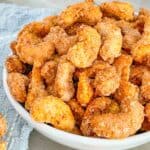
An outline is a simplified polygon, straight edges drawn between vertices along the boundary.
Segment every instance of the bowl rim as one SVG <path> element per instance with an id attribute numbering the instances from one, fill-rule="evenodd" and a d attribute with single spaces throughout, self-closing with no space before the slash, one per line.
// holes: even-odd
<path id="1" fill-rule="evenodd" d="M 2 76 L 4 90 L 7 96 L 7 97 L 11 104 L 24 120 L 26 120 L 26 122 L 38 131 L 40 127 L 42 129 L 47 129 L 52 130 L 50 131 L 57 133 L 55 134 L 61 138 L 62 138 L 66 137 L 72 141 L 75 141 L 81 143 L 88 143 L 88 145 L 103 145 L 105 146 L 109 144 L 112 146 L 117 146 L 136 143 L 141 143 L 141 141 L 145 141 L 149 142 L 150 140 L 150 131 L 145 132 L 135 135 L 122 139 L 112 139 L 96 138 L 83 136 L 70 133 L 66 132 L 50 126 L 46 124 L 42 123 L 39 123 L 35 121 L 30 117 L 29 112 L 22 107 L 13 97 L 10 93 L 9 88 L 7 84 L 7 74 L 8 74 L 4 65 L 3 70 L 3 78 Z"/>

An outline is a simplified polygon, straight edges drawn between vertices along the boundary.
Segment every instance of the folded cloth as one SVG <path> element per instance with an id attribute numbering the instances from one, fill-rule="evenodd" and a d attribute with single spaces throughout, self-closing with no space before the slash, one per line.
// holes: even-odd
<path id="1" fill-rule="evenodd" d="M 2 74 L 4 62 L 6 58 L 11 52 L 10 47 L 9 49 L 10 42 L 16 38 L 17 33 L 22 27 L 24 25 L 34 20 L 39 20 L 49 15 L 55 15 L 58 10 L 57 8 L 53 8 L 45 9 L 37 8 L 33 9 L 24 7 L 20 7 L 15 5 L 5 4 L 0 4 L 0 113 L 1 113 L 6 117 L 8 124 L 8 129 L 7 133 L 4 138 L 5 141 L 7 141 L 8 145 L 7 144 L 8 150 L 27 150 L 28 148 L 28 140 L 31 130 L 32 132 L 32 127 L 29 126 L 14 109 L 11 105 L 7 97 L 3 88 L 2 81 Z"/>

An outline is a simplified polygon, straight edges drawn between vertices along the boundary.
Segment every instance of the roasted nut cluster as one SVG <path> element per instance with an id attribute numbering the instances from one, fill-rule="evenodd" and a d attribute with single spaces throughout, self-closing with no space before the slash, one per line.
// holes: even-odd
<path id="1" fill-rule="evenodd" d="M 75 4 L 68 7 L 57 16 L 49 16 L 41 21 L 29 23 L 19 33 L 16 40 L 11 43 L 12 55 L 7 58 L 6 62 L 6 66 L 8 74 L 7 82 L 12 96 L 25 107 L 36 121 L 46 123 L 59 129 L 76 134 L 87 136 L 101 137 L 105 138 L 114 139 L 124 138 L 141 132 L 150 130 L 150 11 L 145 9 L 140 9 L 139 13 L 135 15 L 133 6 L 130 3 L 117 1 L 107 2 L 97 5 L 91 0 Z"/>

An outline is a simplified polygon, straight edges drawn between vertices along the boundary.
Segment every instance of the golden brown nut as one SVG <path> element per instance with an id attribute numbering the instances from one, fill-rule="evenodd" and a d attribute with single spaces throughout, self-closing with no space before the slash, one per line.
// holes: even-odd
<path id="1" fill-rule="evenodd" d="M 38 36 L 40 38 L 41 36 L 41 38 L 46 36 L 49 32 L 51 27 L 55 26 L 56 23 L 53 22 L 56 22 L 57 18 L 57 16 L 49 16 L 45 18 L 41 21 L 32 22 L 24 26 L 24 28 L 19 32 L 18 36 L 17 41 L 19 37 L 20 39 L 20 35 L 21 37 L 25 32 L 29 33 L 33 33 L 33 34 Z"/>
<path id="2" fill-rule="evenodd" d="M 130 77 L 130 82 L 131 82 L 136 85 L 140 86 L 142 83 L 142 79 L 144 72 L 148 69 L 144 66 L 140 65 L 133 65 L 131 66 Z"/>
<path id="3" fill-rule="evenodd" d="M 117 71 L 119 74 L 121 78 L 121 80 L 126 81 L 128 81 L 130 76 L 130 67 L 132 63 L 132 57 L 131 56 L 126 54 L 123 54 L 117 58 L 114 63 L 114 67 L 115 66 Z"/>
<path id="4" fill-rule="evenodd" d="M 121 19 L 129 21 L 129 20 L 133 20 L 134 15 L 134 11 L 133 7 L 130 3 L 126 2 L 113 1 L 111 2 L 106 2 L 101 4 L 100 7 L 105 16 L 114 17 L 118 19 Z"/>
<path id="5" fill-rule="evenodd" d="M 140 86 L 140 93 L 139 98 L 140 102 L 144 105 L 148 102 L 150 101 L 150 93 L 149 91 L 150 87 L 149 83 L 150 85 L 150 71 L 148 67 L 140 65 L 135 65 L 134 67 L 133 65 L 131 69 L 130 80 L 132 83 L 137 85 Z"/>
<path id="6" fill-rule="evenodd" d="M 150 15 L 150 11 L 149 10 L 144 8 L 140 8 L 138 15 L 139 16 L 135 16 L 133 24 L 134 27 L 136 28 L 143 34 L 144 29 L 145 31 L 145 26 L 146 28 L 149 26 L 146 26 L 150 23 L 148 23 L 149 21 L 147 20 L 150 20 L 145 18 L 149 18 Z"/>
<path id="7" fill-rule="evenodd" d="M 33 65 L 32 73 L 31 77 L 32 75 L 31 81 L 29 85 L 28 93 L 27 95 L 27 99 L 25 103 L 25 108 L 29 110 L 30 110 L 31 106 L 33 105 L 34 101 L 38 100 L 40 98 L 48 95 L 48 91 L 47 93 L 46 88 L 42 77 L 41 76 L 41 68 L 34 66 Z"/>
<path id="8" fill-rule="evenodd" d="M 80 128 L 84 136 L 85 135 L 95 136 L 95 132 L 94 134 L 93 129 L 91 125 L 91 121 L 94 115 L 99 115 L 105 111 L 105 109 L 109 107 L 111 103 L 111 99 L 110 99 L 106 97 L 101 97 L 97 98 L 91 101 L 87 107 L 83 117 L 82 122 Z"/>
<path id="9" fill-rule="evenodd" d="M 74 116 L 76 123 L 76 125 L 80 126 L 84 113 L 84 109 L 78 104 L 77 100 L 73 99 L 74 100 L 71 100 L 67 103 L 70 107 Z"/>
<path id="10" fill-rule="evenodd" d="M 7 124 L 5 119 L 0 113 L 0 137 L 4 136 L 4 135 L 6 132 L 7 128 Z"/>
<path id="11" fill-rule="evenodd" d="M 142 45 L 136 46 L 136 47 L 132 49 L 132 55 L 135 61 L 139 63 L 144 65 L 145 64 L 148 66 L 150 66 L 150 44 L 148 45 Z"/>
<path id="12" fill-rule="evenodd" d="M 148 102 L 145 106 L 144 108 L 145 112 L 145 119 L 143 123 L 142 130 L 146 131 L 149 130 L 150 130 L 150 103 Z"/>
<path id="13" fill-rule="evenodd" d="M 79 27 L 83 25 L 82 23 L 77 23 L 73 24 L 73 25 L 66 28 L 65 30 L 68 34 L 69 35 L 76 35 L 77 31 L 81 28 Z"/>
<path id="14" fill-rule="evenodd" d="M 88 76 L 92 78 L 94 78 L 97 72 L 106 68 L 111 67 L 111 65 L 106 62 L 105 62 L 101 60 L 96 60 L 91 67 L 85 69 L 85 72 L 87 72 Z"/>
<path id="15" fill-rule="evenodd" d="M 134 44 L 132 49 L 131 52 L 133 58 L 136 63 L 137 61 L 137 63 L 145 65 L 150 66 L 150 41 L 149 43 L 150 39 L 150 15 L 148 16 L 144 16 L 144 17 L 142 16 L 143 25 L 144 27 L 141 39 L 136 43 Z"/>
<path id="16" fill-rule="evenodd" d="M 70 60 L 75 66 L 79 68 L 83 68 L 91 66 L 94 61 L 97 57 L 101 43 L 100 35 L 98 33 L 95 29 L 91 27 L 86 25 L 82 25 L 78 31 L 77 36 L 78 34 L 78 41 L 74 46 L 69 49 L 67 56 L 68 60 Z"/>
<path id="17" fill-rule="evenodd" d="M 23 103 L 26 101 L 27 95 L 27 89 L 29 82 L 29 81 L 28 77 L 22 74 L 18 73 L 12 73 L 14 72 L 8 74 L 7 82 L 11 93 L 18 102 Z"/>
<path id="18" fill-rule="evenodd" d="M 125 48 L 123 49 L 130 52 L 132 49 L 134 44 L 136 44 L 139 39 L 140 41 L 141 35 L 141 34 L 136 27 L 135 29 L 133 23 L 128 22 L 123 20 L 121 20 L 117 22 L 117 26 L 120 27 L 123 35 L 123 39 L 122 48 Z"/>
<path id="19" fill-rule="evenodd" d="M 128 34 L 125 34 L 123 37 L 123 46 L 122 46 L 125 50 L 130 51 L 133 47 L 133 46 L 141 37 L 140 32 L 139 34 L 138 30 L 134 29 L 136 30 L 132 29 L 134 30 L 129 30 Z"/>
<path id="20" fill-rule="evenodd" d="M 21 31 L 18 36 L 17 41 L 16 50 L 16 54 L 19 56 L 20 60 L 31 65 L 35 65 L 40 66 L 46 61 L 49 60 L 54 52 L 54 46 L 48 36 L 46 36 L 48 33 L 50 29 L 50 26 L 43 22 L 34 22 L 25 26 Z M 42 49 L 42 54 L 41 52 Z"/>
<path id="21" fill-rule="evenodd" d="M 93 132 L 98 136 L 112 139 L 118 139 L 127 137 L 136 133 L 141 127 L 142 123 L 144 119 L 143 106 L 137 101 L 130 101 L 128 105 L 126 102 L 127 101 L 123 102 L 122 103 L 120 107 L 122 108 L 121 112 L 113 114 L 111 113 L 99 115 L 94 117 L 92 121 Z M 123 104 L 124 103 L 126 104 Z M 128 130 L 125 130 L 126 129 Z"/>
<path id="22" fill-rule="evenodd" d="M 64 29 L 59 26 L 56 26 L 51 28 L 49 33 L 48 36 L 47 36 L 50 41 L 51 39 L 51 41 L 54 45 L 58 54 L 61 55 L 67 54 L 68 51 L 70 47 L 72 47 L 75 43 L 77 39 L 77 37 L 75 36 L 68 36 Z"/>
<path id="23" fill-rule="evenodd" d="M 82 121 L 81 127 L 82 135 L 103 137 L 112 139 L 113 138 L 115 139 L 120 138 L 124 138 L 136 133 L 141 127 L 142 123 L 144 119 L 144 114 L 143 107 L 137 100 L 133 99 L 131 100 L 127 99 L 119 100 L 118 103 L 120 104 L 120 108 L 117 107 L 116 111 L 113 113 L 108 112 L 110 111 L 104 111 L 109 108 L 113 100 L 107 97 L 102 97 L 101 98 L 97 98 L 97 99 L 92 101 L 87 108 Z M 123 130 L 126 129 L 128 130 Z"/>
<path id="24" fill-rule="evenodd" d="M 49 96 L 50 95 L 56 96 L 57 94 L 54 88 L 55 83 L 53 81 L 53 83 L 49 85 L 46 87 L 46 90 Z"/>
<path id="25" fill-rule="evenodd" d="M 115 99 L 119 100 L 117 101 L 126 99 L 131 100 L 138 100 L 139 90 L 138 86 L 135 85 L 129 82 L 125 81 L 121 81 L 120 84 L 119 88 L 117 89 L 114 95 Z"/>
<path id="26" fill-rule="evenodd" d="M 142 95 L 142 100 L 140 101 L 145 102 L 149 102 L 150 100 L 150 85 L 143 85 L 142 87 L 141 85 L 140 91 L 141 97 Z"/>
<path id="27" fill-rule="evenodd" d="M 114 100 L 112 100 L 110 105 L 108 106 L 104 112 L 107 113 L 112 113 L 113 114 L 118 113 L 122 110 L 121 109 L 118 103 Z"/>
<path id="28" fill-rule="evenodd" d="M 85 107 L 90 101 L 94 93 L 93 89 L 91 85 L 90 80 L 87 73 L 85 72 L 83 72 L 79 74 L 79 81 L 77 87 L 77 100 L 80 104 L 80 105 Z"/>
<path id="29" fill-rule="evenodd" d="M 56 93 L 56 95 L 60 98 L 65 101 L 67 101 L 71 100 L 71 99 L 74 95 L 75 91 L 73 83 L 73 73 L 75 72 L 75 68 L 74 65 L 73 65 L 67 60 L 65 55 L 61 57 L 59 62 L 58 65 L 57 72 L 54 85 L 54 89 Z"/>
<path id="30" fill-rule="evenodd" d="M 96 95 L 101 96 L 108 96 L 116 91 L 116 90 L 119 86 L 120 78 L 117 72 L 115 67 L 111 66 L 113 67 L 109 67 L 104 69 L 97 72 L 96 75 L 94 82 L 94 88 L 96 89 L 95 93 L 96 91 Z"/>
<path id="31" fill-rule="evenodd" d="M 41 71 L 41 75 L 43 78 L 44 80 L 45 78 L 45 81 L 47 85 L 47 86 L 52 84 L 54 81 L 56 76 L 57 68 L 57 64 L 59 63 L 55 62 L 57 61 L 51 60 L 47 62 L 42 66 Z"/>
<path id="32" fill-rule="evenodd" d="M 44 80 L 46 84 L 46 90 L 48 93 L 48 94 L 52 95 L 56 95 L 55 91 L 54 90 L 54 84 L 57 71 L 58 62 L 55 57 L 54 59 L 47 62 L 42 66 L 41 71 L 41 75 Z"/>
<path id="33" fill-rule="evenodd" d="M 13 56 L 9 56 L 6 61 L 5 63 L 7 71 L 10 72 L 15 72 L 24 73 L 25 71 L 25 66 L 19 59 L 16 55 L 11 55 Z"/>
<path id="34" fill-rule="evenodd" d="M 72 131 L 73 127 L 74 129 L 75 122 L 74 118 L 70 109 L 69 106 L 60 99 L 56 97 L 52 96 L 49 96 L 41 98 L 37 101 L 34 102 L 36 103 L 33 103 L 30 113 L 31 113 L 32 118 L 39 122 L 42 122 L 51 124 L 55 127 L 59 129 L 61 129 L 67 131 Z"/>
<path id="35" fill-rule="evenodd" d="M 78 3 L 70 6 L 60 14 L 60 19 L 59 17 L 60 21 L 59 22 L 60 26 L 66 27 L 70 26 L 75 23 L 77 22 L 81 22 L 89 25 L 94 25 L 100 20 L 102 15 L 100 10 L 98 6 L 94 5 L 94 3 L 89 1 L 85 1 L 87 2 Z"/>
<path id="36" fill-rule="evenodd" d="M 143 98 L 143 101 L 148 102 L 146 101 L 150 101 L 150 70 L 146 70 L 143 75 L 142 80 L 142 86 L 140 88 L 140 93 Z"/>
<path id="37" fill-rule="evenodd" d="M 102 38 L 102 45 L 99 52 L 100 57 L 105 61 L 109 62 L 110 64 L 113 63 L 114 59 L 114 58 L 118 57 L 121 53 L 122 41 L 122 36 L 121 31 L 119 27 L 117 27 L 117 25 L 108 19 L 106 18 L 107 19 L 103 19 L 103 21 L 98 23 L 95 28 L 97 29 L 100 34 Z"/>

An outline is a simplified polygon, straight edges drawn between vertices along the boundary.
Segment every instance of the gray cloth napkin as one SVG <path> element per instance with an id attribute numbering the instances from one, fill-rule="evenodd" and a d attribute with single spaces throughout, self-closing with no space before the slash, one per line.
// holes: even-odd
<path id="1" fill-rule="evenodd" d="M 15 5 L 4 4 L 0 4 L 0 113 L 2 113 L 7 119 L 8 125 L 8 129 L 7 133 L 4 138 L 8 143 L 8 150 L 27 150 L 28 148 L 28 140 L 31 130 L 32 132 L 32 127 L 29 126 L 14 109 L 11 105 L 7 97 L 3 88 L 2 79 L 2 74 L 4 62 L 6 58 L 10 53 L 11 51 L 9 47 L 10 42 L 16 38 L 17 33 L 23 26 L 23 25 L 28 23 L 34 20 L 39 20 L 49 15 L 53 15 L 57 12 L 58 12 L 57 8 L 43 9 L 37 8 L 39 9 L 34 9 L 23 7 L 19 7 Z"/>

